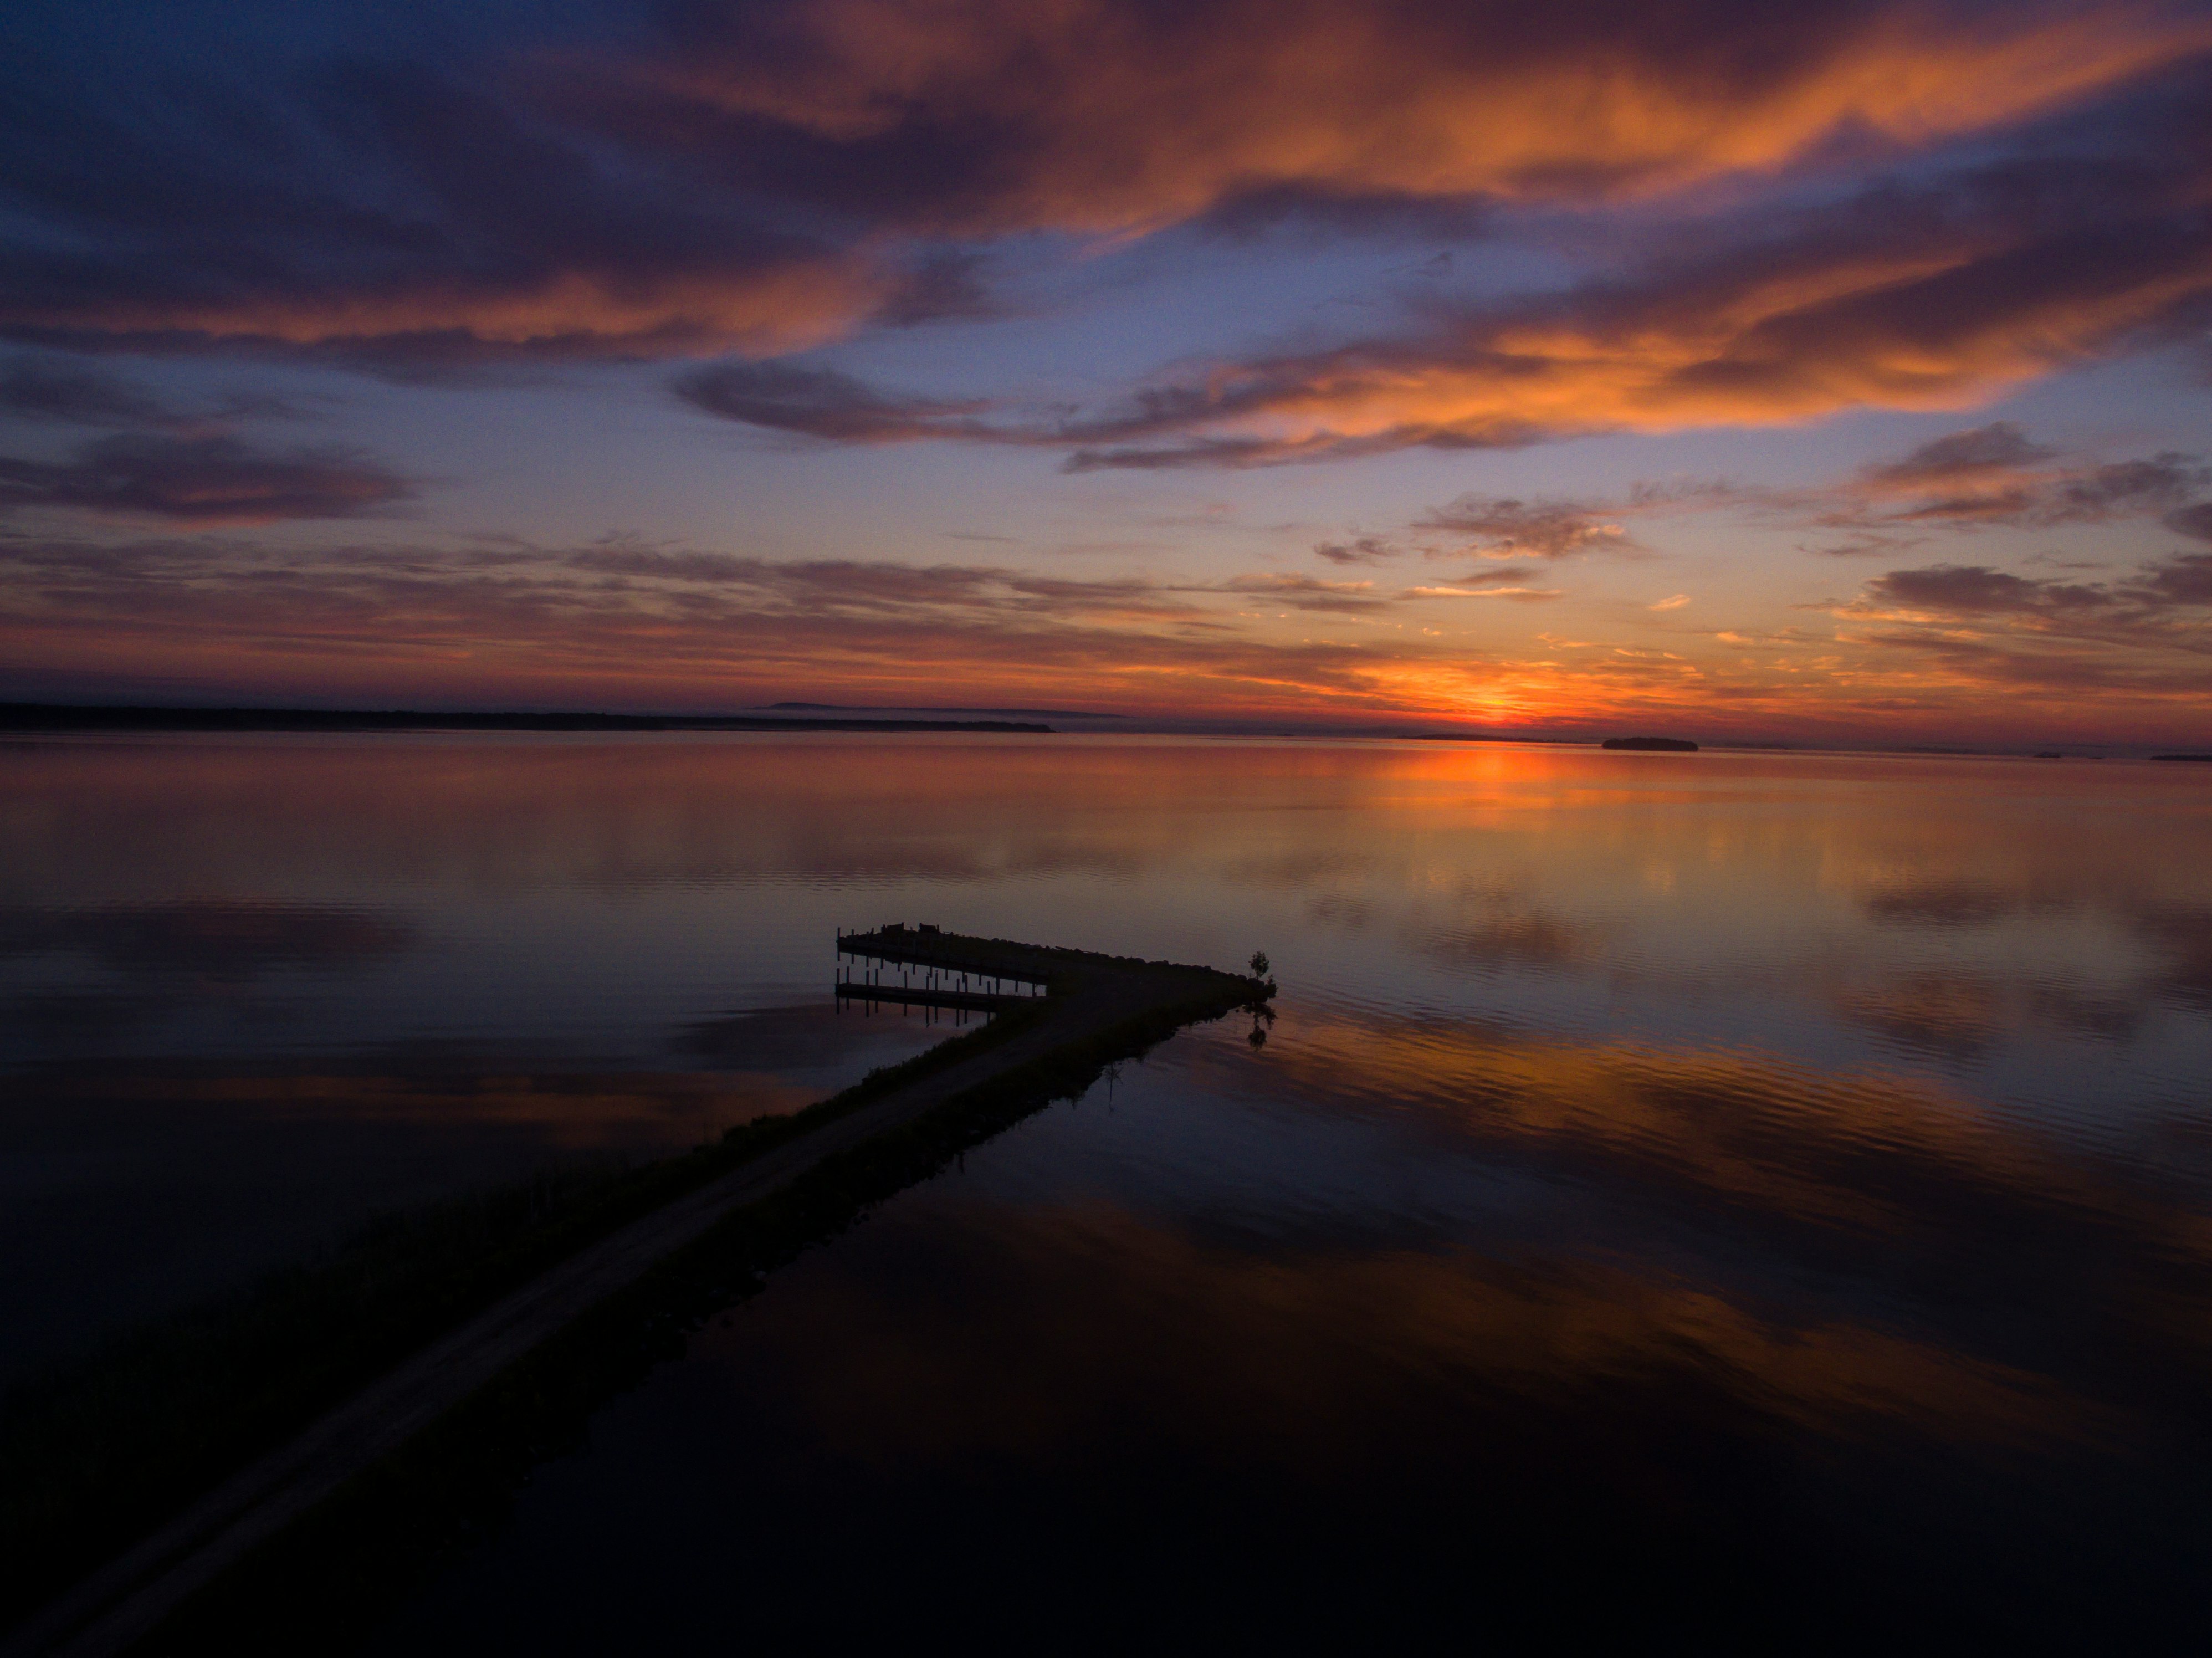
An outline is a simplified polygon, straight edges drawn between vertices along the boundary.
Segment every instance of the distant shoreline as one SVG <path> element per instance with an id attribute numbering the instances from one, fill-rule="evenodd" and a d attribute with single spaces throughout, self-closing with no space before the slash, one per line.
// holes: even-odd
<path id="1" fill-rule="evenodd" d="M 440 732 L 618 734 L 668 732 L 1080 735 L 1045 721 L 1048 710 L 884 709 L 880 715 L 805 714 L 659 714 L 573 711 L 441 712 L 402 709 L 325 709 L 252 707 L 190 707 L 0 701 L 0 736 L 80 733 L 370 733 Z M 1650 748 L 1770 753 L 1893 756 L 1930 758 L 2130 760 L 2168 762 L 2212 762 L 2212 752 L 2125 753 L 2128 745 L 2090 744 L 2088 753 L 1911 744 L 1894 747 L 1747 740 L 1702 745 L 1682 739 L 1600 739 L 1594 736 L 1393 728 L 1235 728 L 1209 724 L 1151 723 L 1143 717 L 1066 711 L 1067 720 L 1119 722 L 1111 734 L 1304 741 L 1362 741 L 1589 747 L 1632 750 Z M 968 713 L 1032 715 L 1032 719 L 891 717 L 903 711 L 920 715 Z M 836 705 L 781 703 L 769 708 L 829 708 Z"/>
<path id="2" fill-rule="evenodd" d="M 598 713 L 441 713 L 402 710 L 328 710 L 252 708 L 180 708 L 0 703 L 0 732 L 404 732 L 416 731 L 584 732 L 817 732 L 825 731 L 890 733 L 966 732 L 1049 734 L 1054 728 L 1044 723 L 1005 720 L 786 718 L 705 715 L 637 715 Z"/>
<path id="3" fill-rule="evenodd" d="M 1121 714 L 1056 708 L 1005 708 L 957 706 L 851 705 L 787 700 L 766 705 L 757 712 L 772 717 L 789 713 L 824 714 L 858 717 L 907 716 L 978 717 L 989 719 L 1045 720 L 1117 720 L 1127 718 Z"/>

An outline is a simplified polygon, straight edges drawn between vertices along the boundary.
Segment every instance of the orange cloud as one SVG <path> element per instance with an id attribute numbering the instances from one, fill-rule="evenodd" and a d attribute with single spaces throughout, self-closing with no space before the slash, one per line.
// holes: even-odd
<path id="1" fill-rule="evenodd" d="M 736 268 L 711 275 L 565 270 L 507 286 L 433 279 L 384 291 L 251 292 L 211 300 L 123 299 L 101 307 L 95 321 L 99 332 L 121 336 L 189 335 L 209 341 L 390 350 L 410 342 L 433 355 L 444 349 L 580 356 L 692 355 L 731 351 L 764 355 L 799 351 L 840 337 L 888 301 L 899 288 L 896 275 L 859 258 L 823 258 L 757 270 Z M 6 320 L 17 329 L 64 331 L 84 328 L 88 320 L 75 302 L 9 307 Z"/>
<path id="2" fill-rule="evenodd" d="M 1856 407 L 1936 410 L 1969 407 L 2022 381 L 2098 355 L 2134 331 L 2154 327 L 2212 290 L 2212 236 L 2195 229 L 2115 239 L 2094 250 L 2085 236 L 2038 248 L 1956 234 L 1913 237 L 1911 247 L 1881 254 L 1827 245 L 1816 234 L 1748 272 L 1726 266 L 1656 273 L 1638 287 L 1460 316 L 1430 330 L 1328 351 L 1214 365 L 1146 399 L 1140 413 L 1087 428 L 1095 443 L 1075 452 L 1071 468 L 1274 465 L 1413 446 L 1508 446 L 1576 434 L 1792 422 Z"/>
<path id="3" fill-rule="evenodd" d="M 993 566 L 771 561 L 742 555 L 617 547 L 471 550 L 374 545 L 283 551 L 206 537 L 111 543 L 0 532 L 0 646 L 10 695 L 38 699 L 94 677 L 106 688 L 188 686 L 248 698 L 357 698 L 368 702 L 720 709 L 798 695 L 848 702 L 1073 707 L 1162 716 L 1434 725 L 1560 732 L 1647 726 L 1717 741 L 1731 735 L 1854 740 L 1876 732 L 1909 740 L 2134 740 L 2197 745 L 2212 673 L 2179 629 L 2212 594 L 2193 556 L 2167 561 L 2058 616 L 2040 587 L 2013 604 L 2003 584 L 1942 589 L 1954 604 L 1983 593 L 1975 613 L 1916 618 L 1889 604 L 1842 605 L 1830 632 L 1705 633 L 1638 610 L 1630 636 L 1568 641 L 1534 635 L 1524 604 L 1551 592 L 1504 592 L 1505 605 L 1460 603 L 1523 584 L 1471 579 L 1413 590 L 1267 574 L 1215 582 L 1044 577 Z"/>
<path id="4" fill-rule="evenodd" d="M 107 85 L 108 67 L 27 104 L 23 143 L 28 167 L 0 327 L 52 343 L 243 344 L 397 357 L 781 355 L 838 338 L 872 321 L 975 313 L 987 306 L 962 252 L 943 243 L 1042 230 L 1127 238 L 1215 214 L 1227 226 L 1279 213 L 1473 215 L 1474 203 L 1522 206 L 1637 202 L 1849 162 L 1913 155 L 2110 95 L 2212 48 L 2212 19 L 2156 0 L 2093 6 L 1930 4 L 1899 0 L 1702 0 L 1662 8 L 1629 0 L 1547 12 L 1501 0 L 1244 0 L 1162 8 L 1101 0 L 796 0 L 784 6 L 661 9 L 653 46 L 565 54 L 520 41 L 499 62 L 359 53 L 319 64 L 313 101 L 279 84 L 257 89 L 234 120 L 207 120 L 216 98 L 175 97 L 165 125 L 125 116 L 149 94 Z M 1340 366 L 1319 410 L 1286 390 L 1267 401 L 1266 440 L 1281 450 L 1421 430 L 1488 442 L 1522 431 L 1731 419 L 1741 389 L 1692 369 L 1755 370 L 1774 321 L 1954 268 L 1955 249 L 1802 269 L 1708 315 L 1644 331 L 1551 326 L 1533 314 L 1464 343 L 1498 365 Z M 2058 319 L 2051 342 L 1936 353 L 1850 338 L 1817 370 L 1802 346 L 1785 352 L 1809 383 L 1751 398 L 1771 418 L 1869 399 L 1918 407 L 1959 400 L 2142 313 L 2135 291 L 2095 318 Z"/>
<path id="5" fill-rule="evenodd" d="M 812 0 L 634 73 L 632 95 L 665 130 L 680 129 L 684 112 L 794 129 L 830 147 L 903 144 L 924 155 L 953 133 L 998 138 L 982 176 L 923 183 L 913 210 L 934 227 L 969 233 L 1043 228 L 1120 235 L 1188 219 L 1237 196 L 1284 184 L 1340 195 L 1486 196 L 1516 201 L 1646 196 L 1736 173 L 1775 172 L 1833 145 L 1907 149 L 2043 112 L 2212 46 L 2212 22 L 2148 4 L 2082 9 L 2035 6 L 1948 15 L 1934 7 L 1698 7 L 1687 19 L 1638 7 L 1553 17 L 1513 4 L 1237 3 L 1150 12 L 1097 0 Z"/>

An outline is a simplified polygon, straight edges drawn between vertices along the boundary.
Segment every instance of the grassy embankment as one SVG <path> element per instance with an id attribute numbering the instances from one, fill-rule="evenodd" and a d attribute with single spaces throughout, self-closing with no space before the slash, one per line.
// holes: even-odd
<path id="1" fill-rule="evenodd" d="M 609 1163 L 563 1169 L 380 1219 L 320 1259 L 270 1275 L 247 1289 L 121 1337 L 82 1363 L 13 1385 L 0 1400 L 0 1630 L 152 1529 L 191 1500 L 445 1332 L 584 1246 L 712 1179 L 904 1084 L 1008 1039 L 1042 1017 L 1042 1005 L 994 1018 L 990 1024 L 871 1074 L 852 1088 L 793 1115 L 760 1117 L 689 1153 L 642 1165 Z"/>
<path id="2" fill-rule="evenodd" d="M 0 1628 L 131 1543 L 231 1472 L 274 1447 L 413 1351 L 574 1251 L 701 1184 L 908 1083 L 997 1046 L 1051 1016 L 1043 1000 L 890 1067 L 794 1116 L 758 1119 L 687 1155 L 635 1169 L 574 1171 L 413 1212 L 375 1226 L 323 1261 L 274 1276 L 246 1294 L 118 1342 L 88 1365 L 12 1389 L 0 1409 Z M 327 1644 L 367 1625 L 431 1565 L 476 1536 L 531 1465 L 576 1435 L 590 1409 L 681 1348 L 689 1327 L 757 1288 L 761 1274 L 856 1222 L 871 1206 L 936 1173 L 963 1151 L 1189 1024 L 1258 1002 L 1267 993 L 1255 981 L 1207 973 L 1181 996 L 1091 1038 L 1063 1044 L 956 1097 L 926 1117 L 828 1158 L 770 1199 L 733 1213 L 706 1237 L 604 1304 L 185 1607 L 168 1634 Z"/>

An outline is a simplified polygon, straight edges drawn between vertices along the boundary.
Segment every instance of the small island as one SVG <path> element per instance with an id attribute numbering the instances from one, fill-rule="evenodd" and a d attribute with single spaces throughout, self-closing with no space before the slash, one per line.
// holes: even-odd
<path id="1" fill-rule="evenodd" d="M 1640 736 L 1605 739 L 1601 745 L 1606 750 L 1620 750 L 1671 752 L 1697 752 L 1700 747 L 1697 743 L 1684 739 L 1658 737 Z"/>

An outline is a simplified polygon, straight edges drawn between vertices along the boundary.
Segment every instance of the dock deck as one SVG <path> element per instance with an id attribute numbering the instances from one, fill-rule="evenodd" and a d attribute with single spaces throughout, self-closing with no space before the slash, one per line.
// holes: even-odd
<path id="1" fill-rule="evenodd" d="M 1052 966 L 1048 953 L 1030 946 L 945 933 L 936 928 L 894 924 L 868 932 L 838 935 L 836 994 L 840 1001 L 995 1012 L 1049 995 Z"/>

